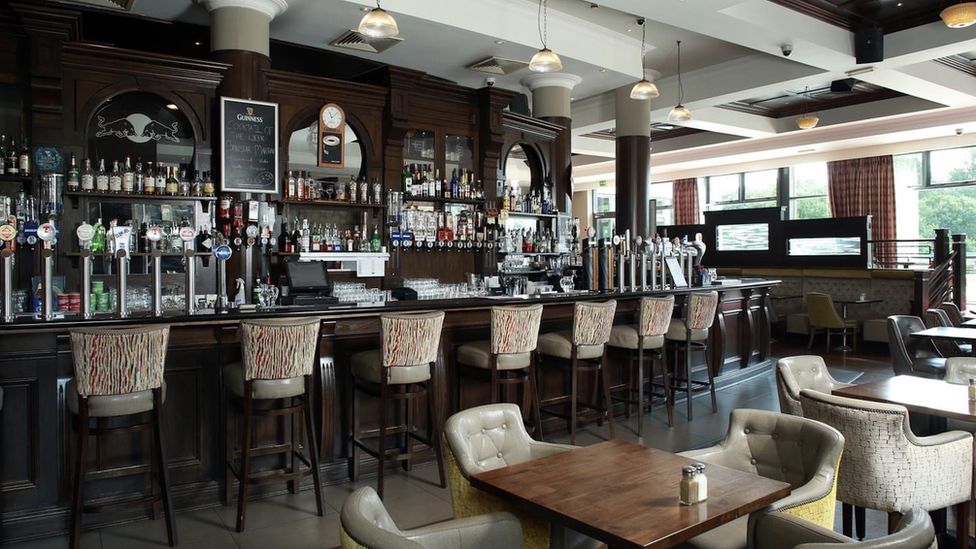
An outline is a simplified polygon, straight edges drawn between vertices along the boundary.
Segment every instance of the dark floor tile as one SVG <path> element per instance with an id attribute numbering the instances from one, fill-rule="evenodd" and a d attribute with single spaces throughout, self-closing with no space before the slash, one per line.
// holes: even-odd
<path id="1" fill-rule="evenodd" d="M 245 525 L 246 531 L 272 526 L 278 526 L 311 518 L 318 518 L 313 490 L 306 490 L 296 494 L 287 494 L 270 498 L 249 501 L 246 510 Z M 237 506 L 236 501 L 233 505 L 216 507 L 216 513 L 227 529 L 232 530 L 236 529 Z M 328 505 L 324 505 L 324 511 L 326 515 L 334 512 Z M 323 493 L 323 505 L 326 500 Z"/>
<path id="2" fill-rule="evenodd" d="M 3 549 L 63 549 L 69 546 L 69 536 L 57 536 L 46 538 L 10 544 L 2 544 Z M 84 532 L 81 539 L 81 549 L 101 549 L 102 545 L 100 532 L 96 530 Z"/>
<path id="3" fill-rule="evenodd" d="M 234 533 L 233 537 L 240 549 L 259 549 L 276 548 L 301 549 L 319 549 L 339 546 L 339 518 L 337 514 L 332 513 L 323 518 L 308 518 L 283 524 L 259 528 L 250 528 L 243 533 Z"/>
<path id="4" fill-rule="evenodd" d="M 140 547 L 168 547 L 168 540 L 164 519 L 149 521 L 143 521 L 101 529 L 102 547 L 106 549 L 123 549 Z M 183 542 L 193 542 L 219 536 L 228 532 L 228 528 L 223 522 L 217 512 L 211 508 L 203 510 L 176 514 L 176 524 L 178 539 L 182 548 Z"/>

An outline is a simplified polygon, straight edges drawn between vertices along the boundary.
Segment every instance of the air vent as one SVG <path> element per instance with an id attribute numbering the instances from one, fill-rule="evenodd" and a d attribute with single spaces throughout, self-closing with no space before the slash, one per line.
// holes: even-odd
<path id="1" fill-rule="evenodd" d="M 376 39 L 371 39 L 361 34 L 355 30 L 349 30 L 334 40 L 329 44 L 335 47 L 370 53 L 380 53 L 386 51 L 399 43 L 403 40 L 399 37 Z"/>
<path id="2" fill-rule="evenodd" d="M 528 63 L 521 61 L 513 60 L 493 56 L 472 64 L 466 67 L 473 71 L 502 76 L 511 74 L 528 67 Z"/>

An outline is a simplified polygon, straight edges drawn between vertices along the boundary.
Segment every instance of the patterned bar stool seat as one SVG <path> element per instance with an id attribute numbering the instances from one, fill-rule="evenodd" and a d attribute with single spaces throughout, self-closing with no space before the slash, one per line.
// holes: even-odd
<path id="1" fill-rule="evenodd" d="M 637 325 L 621 325 L 613 326 L 608 343 L 609 346 L 636 352 L 630 354 L 628 365 L 628 383 L 622 387 L 626 396 L 621 399 L 626 403 L 626 411 L 629 419 L 631 404 L 636 404 L 638 409 L 638 436 L 642 436 L 643 414 L 646 405 L 650 409 L 650 399 L 645 399 L 644 382 L 644 360 L 647 351 L 651 351 L 652 366 L 651 378 L 653 382 L 654 374 L 653 363 L 660 364 L 669 427 L 673 425 L 673 403 L 671 399 L 670 376 L 666 365 L 665 336 L 669 328 L 674 306 L 674 295 L 662 297 L 645 297 L 641 299 Z"/>
<path id="2" fill-rule="evenodd" d="M 523 399 L 530 399 L 537 433 L 541 439 L 541 425 L 536 374 L 536 358 L 535 354 L 543 309 L 542 304 L 525 307 L 509 306 L 491 308 L 491 339 L 462 344 L 457 350 L 458 376 L 458 407 L 462 409 L 460 380 L 464 375 L 487 371 L 490 379 L 490 403 L 500 403 L 500 387 L 516 384 L 524 386 Z"/>
<path id="3" fill-rule="evenodd" d="M 352 378 L 348 384 L 349 426 L 349 472 L 351 480 L 357 480 L 359 475 L 359 450 L 365 451 L 379 461 L 377 475 L 377 492 L 382 498 L 386 460 L 403 461 L 407 469 L 420 451 L 414 452 L 413 441 L 419 441 L 434 453 L 439 471 L 441 488 L 446 486 L 439 432 L 439 417 L 437 413 L 437 388 L 433 383 L 431 367 L 437 360 L 444 317 L 444 311 L 416 314 L 390 314 L 381 316 L 381 349 L 355 353 L 350 360 Z M 357 390 L 380 398 L 379 428 L 371 431 L 359 431 L 355 399 Z M 427 437 L 422 437 L 416 432 L 414 404 L 417 397 L 425 397 L 427 404 Z M 402 424 L 392 426 L 387 424 L 389 403 L 400 402 L 406 415 Z M 387 437 L 398 435 L 400 447 L 392 452 L 387 450 Z M 365 442 L 374 437 L 377 441 L 375 448 Z"/>
<path id="4" fill-rule="evenodd" d="M 298 492 L 301 477 L 312 474 L 318 515 L 323 516 L 316 433 L 312 415 L 313 373 L 320 335 L 320 320 L 316 318 L 268 319 L 241 321 L 240 328 L 242 363 L 229 364 L 223 370 L 223 380 L 230 397 L 227 413 L 225 478 L 225 504 L 230 504 L 233 479 L 239 480 L 236 530 L 244 531 L 248 488 L 250 484 L 287 481 L 291 492 Z M 291 426 L 290 443 L 253 447 L 252 432 L 256 417 L 275 418 L 288 415 Z M 286 468 L 251 473 L 252 458 L 270 454 L 286 454 Z M 299 434 L 304 431 L 306 439 L 304 446 L 307 456 L 300 451 Z M 304 416 L 304 430 L 295 424 L 298 414 Z M 235 452 L 234 435 L 239 436 L 240 446 Z M 240 424 L 233 427 L 229 424 L 239 417 Z M 232 413 L 231 406 L 239 413 L 237 418 Z"/>
<path id="5" fill-rule="evenodd" d="M 67 406 L 74 415 L 77 436 L 69 547 L 76 549 L 80 546 L 82 513 L 143 504 L 148 505 L 161 501 L 165 515 L 169 546 L 176 546 L 177 534 L 171 498 L 160 414 L 165 395 L 163 376 L 169 333 L 169 326 L 126 329 L 75 329 L 70 332 L 75 377 L 66 384 Z M 89 453 L 88 449 L 89 437 L 119 432 L 141 432 L 147 430 L 153 431 L 152 471 L 159 489 L 159 496 L 150 495 L 138 501 L 127 501 L 112 505 L 85 505 L 83 498 L 85 480 L 118 476 L 117 470 L 88 472 Z M 127 416 L 149 412 L 150 420 L 125 427 L 109 428 L 89 426 L 90 419 Z"/>
<path id="6" fill-rule="evenodd" d="M 695 386 L 708 387 L 711 397 L 713 412 L 718 412 L 714 386 L 713 369 L 721 365 L 710 365 L 708 359 L 708 340 L 710 328 L 714 320 L 718 303 L 718 293 L 714 291 L 690 293 L 687 297 L 684 318 L 672 319 L 665 338 L 672 343 L 674 354 L 674 374 L 671 392 L 678 390 L 678 381 L 682 382 L 686 394 L 688 419 L 692 420 L 693 412 L 692 394 Z M 696 350 L 703 351 L 707 381 L 693 380 L 691 374 L 691 353 Z M 677 358 L 679 350 L 684 352 L 684 361 L 679 373 L 679 364 Z"/>
<path id="7" fill-rule="evenodd" d="M 542 400 L 541 404 L 543 408 L 569 404 L 569 414 L 562 414 L 549 410 L 545 412 L 568 419 L 571 443 L 575 445 L 575 434 L 579 418 L 578 409 L 579 400 L 578 389 L 579 372 L 599 371 L 597 386 L 601 388 L 603 403 L 600 407 L 593 401 L 586 403 L 595 413 L 591 420 L 601 421 L 605 419 L 609 422 L 610 438 L 615 438 L 615 429 L 609 387 L 609 377 L 607 369 L 606 344 L 609 340 L 616 310 L 616 301 L 612 300 L 602 303 L 576 302 L 574 307 L 573 330 L 542 334 L 538 341 L 538 352 L 549 359 L 547 363 L 562 366 L 568 365 L 570 369 L 570 394 Z M 597 389 L 592 396 L 596 400 Z"/>

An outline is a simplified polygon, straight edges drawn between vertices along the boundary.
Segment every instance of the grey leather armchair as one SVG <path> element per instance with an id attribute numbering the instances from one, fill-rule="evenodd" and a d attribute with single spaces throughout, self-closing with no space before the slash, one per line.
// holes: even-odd
<path id="1" fill-rule="evenodd" d="M 935 533 L 931 520 L 926 512 L 916 509 L 910 511 L 904 515 L 897 530 L 888 536 L 859 542 L 841 535 L 829 529 L 823 528 L 784 513 L 769 513 L 756 518 L 752 526 L 753 531 L 750 537 L 754 542 L 753 549 L 915 549 L 933 549 L 937 547 Z"/>
<path id="2" fill-rule="evenodd" d="M 509 513 L 495 513 L 463 519 L 451 520 L 411 530 L 400 530 L 389 515 L 376 492 L 370 487 L 364 487 L 351 494 L 344 503 L 340 515 L 341 530 L 340 535 L 342 549 L 475 549 L 487 547 L 506 549 L 521 549 L 522 534 L 519 521 Z"/>
<path id="3" fill-rule="evenodd" d="M 780 359 L 777 364 L 776 377 L 778 393 L 781 411 L 787 414 L 803 417 L 799 399 L 800 391 L 804 389 L 809 389 L 830 394 L 834 390 L 850 386 L 851 384 L 837 382 L 830 374 L 822 357 L 815 355 L 800 355 Z"/>
<path id="4" fill-rule="evenodd" d="M 932 340 L 932 343 L 942 356 L 947 358 L 954 357 L 971 356 L 972 352 L 972 348 L 970 344 L 952 340 Z M 930 308 L 925 313 L 925 323 L 928 328 L 937 327 L 954 327 L 949 316 L 945 310 L 940 308 Z"/>
<path id="5" fill-rule="evenodd" d="M 890 315 L 887 320 L 889 347 L 894 371 L 896 375 L 912 375 L 940 379 L 944 377 L 945 365 L 945 360 L 929 339 L 911 337 L 910 333 L 926 329 L 920 317 L 909 315 Z"/>
<path id="6" fill-rule="evenodd" d="M 718 445 L 705 449 L 679 454 L 710 464 L 719 465 L 789 483 L 793 489 L 790 495 L 771 504 L 764 512 L 781 511 L 825 527 L 832 527 L 834 520 L 837 471 L 844 446 L 844 438 L 839 431 L 827 425 L 800 417 L 762 410 L 738 409 L 732 412 L 726 439 Z M 748 535 L 749 516 L 744 516 L 722 526 L 706 532 L 686 542 L 686 547 L 705 549 L 744 549 L 750 546 Z"/>

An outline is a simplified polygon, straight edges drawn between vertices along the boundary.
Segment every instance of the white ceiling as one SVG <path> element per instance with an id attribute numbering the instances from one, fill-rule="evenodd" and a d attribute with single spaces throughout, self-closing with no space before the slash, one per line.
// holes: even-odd
<path id="1" fill-rule="evenodd" d="M 582 137 L 586 133 L 615 127 L 613 89 L 631 84 L 640 76 L 640 29 L 636 24 L 637 15 L 648 18 L 647 67 L 661 72 L 657 80 L 662 96 L 652 102 L 652 121 L 661 122 L 678 99 L 674 40 L 682 40 L 683 103 L 691 109 L 694 118 L 685 125 L 708 132 L 654 143 L 651 166 L 661 165 L 654 157 L 690 166 L 704 158 L 735 159 L 745 142 L 778 138 L 815 143 L 830 135 L 822 127 L 865 125 L 877 140 L 886 140 L 885 120 L 902 116 L 924 128 L 926 112 L 947 106 L 966 117 L 976 104 L 976 78 L 932 61 L 940 57 L 976 50 L 976 26 L 952 30 L 938 22 L 885 36 L 885 60 L 857 78 L 904 93 L 905 97 L 818 113 L 822 128 L 805 136 L 788 136 L 797 131 L 792 119 L 779 120 L 717 108 L 727 102 L 820 85 L 859 67 L 854 58 L 852 33 L 764 0 L 597 0 L 598 10 L 584 0 L 550 0 L 548 45 L 562 57 L 566 71 L 581 76 L 584 81 L 573 91 L 573 152 L 612 159 L 614 142 Z M 381 54 L 352 53 L 367 59 L 412 68 L 474 88 L 482 87 L 485 76 L 464 67 L 491 55 L 527 61 L 539 46 L 536 0 L 383 0 L 383 7 L 396 16 L 404 42 Z M 375 0 L 287 0 L 288 9 L 271 23 L 272 38 L 327 49 L 331 40 L 359 23 L 363 8 L 375 6 Z M 135 0 L 134 13 L 161 19 L 206 24 L 209 16 L 197 0 Z M 497 86 L 523 91 L 519 82 L 528 70 L 497 79 Z M 792 43 L 793 53 L 788 59 L 781 54 L 781 44 Z M 106 0 L 77 0 L 98 5 Z"/>

